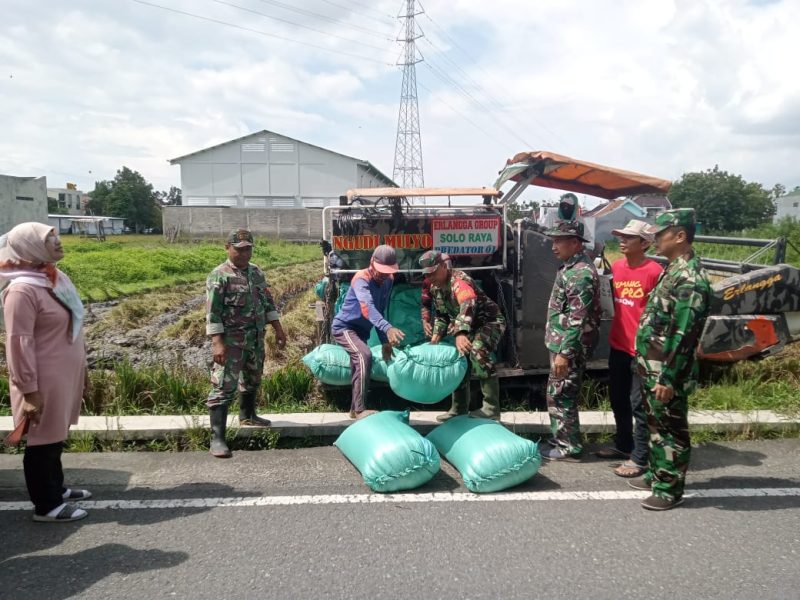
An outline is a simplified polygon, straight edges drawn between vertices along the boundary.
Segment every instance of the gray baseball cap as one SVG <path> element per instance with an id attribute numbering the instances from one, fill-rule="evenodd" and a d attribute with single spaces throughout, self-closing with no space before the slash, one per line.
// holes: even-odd
<path id="1" fill-rule="evenodd" d="M 397 263 L 397 259 L 395 249 L 388 245 L 381 245 L 376 247 L 372 255 L 372 265 L 375 270 L 382 273 L 391 274 L 398 272 L 399 268 Z"/>

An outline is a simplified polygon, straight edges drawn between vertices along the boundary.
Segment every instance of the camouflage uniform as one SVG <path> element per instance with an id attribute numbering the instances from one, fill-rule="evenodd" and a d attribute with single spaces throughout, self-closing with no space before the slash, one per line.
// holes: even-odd
<path id="1" fill-rule="evenodd" d="M 707 275 L 693 251 L 673 260 L 658 280 L 641 317 L 636 339 L 636 368 L 640 379 L 650 435 L 649 468 L 644 477 L 646 482 L 651 483 L 653 495 L 670 500 L 682 498 L 691 449 L 688 425 L 688 397 L 696 386 L 698 367 L 695 352 L 709 306 L 711 290 Z M 694 228 L 694 214 L 685 208 L 664 212 L 657 216 L 656 223 L 662 230 L 675 224 Z M 674 397 L 667 403 L 657 402 L 653 389 L 656 384 L 673 387 Z"/>
<path id="2" fill-rule="evenodd" d="M 550 364 L 551 370 L 547 386 L 547 400 L 553 438 L 559 447 L 569 455 L 579 455 L 582 449 L 578 409 L 579 395 L 586 363 L 596 345 L 600 320 L 599 278 L 593 262 L 582 250 L 563 264 L 558 270 L 550 297 L 544 343 L 550 352 Z M 577 237 L 583 241 L 583 223 L 571 221 L 563 221 L 547 233 L 552 237 Z M 568 375 L 562 379 L 558 379 L 553 375 L 555 358 L 559 354 L 569 359 Z"/>
<path id="3" fill-rule="evenodd" d="M 486 379 L 495 375 L 495 365 L 490 354 L 496 349 L 506 328 L 505 320 L 498 307 L 475 283 L 470 276 L 462 271 L 454 270 L 451 274 L 448 286 L 444 288 L 431 284 L 431 294 L 435 311 L 435 320 L 433 326 L 433 334 L 442 337 L 448 334 L 448 326 L 452 319 L 453 327 L 453 336 L 465 332 L 473 343 L 469 358 L 473 372 L 481 379 Z"/>
<path id="4" fill-rule="evenodd" d="M 432 317 L 433 299 L 431 293 L 431 281 L 426 277 L 423 281 L 421 291 L 421 319 L 423 323 L 427 323 L 432 325 Z"/>
<path id="5" fill-rule="evenodd" d="M 228 405 L 233 401 L 238 383 L 239 391 L 254 393 L 258 390 L 261 380 L 265 355 L 264 338 L 266 323 L 279 320 L 279 315 L 263 273 L 257 265 L 249 264 L 246 270 L 239 270 L 228 260 L 215 268 L 207 278 L 206 331 L 208 335 L 223 334 L 226 351 L 225 365 L 214 363 L 211 375 L 212 389 L 207 401 L 208 406 Z"/>

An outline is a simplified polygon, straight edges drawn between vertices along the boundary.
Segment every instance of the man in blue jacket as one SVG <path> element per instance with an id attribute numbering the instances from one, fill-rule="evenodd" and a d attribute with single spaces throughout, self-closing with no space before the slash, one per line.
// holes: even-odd
<path id="1" fill-rule="evenodd" d="M 358 271 L 352 278 L 350 287 L 339 311 L 333 320 L 332 331 L 335 341 L 345 349 L 350 357 L 352 377 L 352 396 L 350 418 L 360 418 L 375 412 L 365 410 L 365 403 L 369 387 L 372 356 L 371 351 L 367 343 L 372 327 L 376 329 L 378 337 L 382 344 L 382 354 L 385 361 L 391 360 L 393 346 L 397 345 L 404 339 L 404 333 L 390 324 L 384 316 L 387 308 L 393 284 L 393 276 L 398 270 L 395 250 L 391 246 L 381 245 L 374 249 L 369 268 Z"/>

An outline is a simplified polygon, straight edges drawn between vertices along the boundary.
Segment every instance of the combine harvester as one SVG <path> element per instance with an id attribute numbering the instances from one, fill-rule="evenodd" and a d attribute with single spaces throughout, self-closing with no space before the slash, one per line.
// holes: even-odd
<path id="1" fill-rule="evenodd" d="M 416 259 L 428 249 L 438 249 L 450 255 L 455 268 L 466 270 L 501 307 L 507 320 L 507 331 L 498 353 L 498 371 L 503 387 L 540 387 L 542 378 L 549 370 L 549 356 L 543 342 L 549 296 L 558 266 L 543 228 L 529 218 L 508 222 L 506 209 L 530 184 L 607 199 L 642 194 L 666 194 L 671 181 L 582 161 L 547 152 L 524 152 L 509 160 L 492 188 L 369 188 L 348 190 L 337 205 L 323 209 L 324 272 L 329 282 L 316 308 L 321 342 L 330 342 L 330 323 L 353 273 L 367 266 L 372 250 L 380 244 L 391 244 L 397 251 L 400 268 L 389 310 L 389 321 L 407 332 L 406 342 L 413 344 L 424 342 L 419 316 L 422 276 Z M 758 252 L 744 262 L 703 258 L 704 265 L 716 275 L 711 310 L 700 341 L 698 353 L 706 361 L 727 362 L 770 355 L 800 338 L 800 270 L 785 263 L 786 239 L 766 240 L 696 236 L 696 242 L 757 246 Z M 604 311 L 599 344 L 587 368 L 594 372 L 607 370 L 609 311 Z M 772 251 L 772 266 L 753 263 Z M 614 305 L 610 301 L 611 285 L 604 285 L 607 308 Z M 561 215 L 568 218 L 573 207 L 562 204 Z M 602 256 L 602 246 L 589 250 L 593 256 Z M 505 193 L 499 190 L 509 182 L 514 185 Z"/>

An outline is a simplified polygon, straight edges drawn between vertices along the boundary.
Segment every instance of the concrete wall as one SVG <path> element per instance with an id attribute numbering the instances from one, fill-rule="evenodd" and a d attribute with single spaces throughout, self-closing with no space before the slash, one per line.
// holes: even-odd
<path id="1" fill-rule="evenodd" d="M 80 190 L 65 188 L 48 188 L 47 193 L 49 197 L 57 201 L 60 208 L 66 209 L 68 215 L 84 215 L 84 211 L 82 207 L 82 198 L 87 195 Z"/>
<path id="2" fill-rule="evenodd" d="M 179 228 L 179 235 L 186 237 L 211 237 L 220 238 L 225 237 L 234 229 L 241 227 L 250 229 L 254 235 L 272 237 L 292 241 L 319 241 L 322 237 L 322 209 L 249 209 L 213 207 L 167 206 L 163 208 L 163 229 L 166 235 L 175 228 Z"/>
<path id="3" fill-rule="evenodd" d="M 267 132 L 262 132 L 198 152 L 180 159 L 182 196 L 184 206 L 222 206 L 244 208 L 319 208 L 338 203 L 338 199 L 348 188 L 386 186 L 391 184 L 363 166 L 358 160 L 292 139 Z"/>
<path id="4" fill-rule="evenodd" d="M 780 198 L 776 200 L 776 213 L 773 220 L 776 222 L 783 218 L 791 217 L 800 221 L 800 193 L 794 193 Z"/>
<path id="5" fill-rule="evenodd" d="M 45 177 L 34 178 L 30 177 L 19 177 L 0 175 L 0 235 L 6 233 L 15 226 L 20 223 L 32 221 L 48 224 L 47 197 L 47 186 Z"/>

